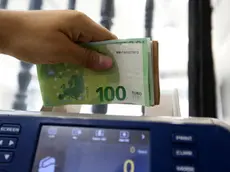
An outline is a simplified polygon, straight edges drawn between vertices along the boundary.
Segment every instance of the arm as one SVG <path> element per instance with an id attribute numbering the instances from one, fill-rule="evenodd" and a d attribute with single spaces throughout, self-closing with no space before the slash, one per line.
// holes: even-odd
<path id="1" fill-rule="evenodd" d="M 15 36 L 19 31 L 22 24 L 20 20 L 20 16 L 17 14 L 20 13 L 15 11 L 0 10 L 0 53 L 8 53 L 8 49 L 9 47 L 12 43 L 13 39 Z"/>

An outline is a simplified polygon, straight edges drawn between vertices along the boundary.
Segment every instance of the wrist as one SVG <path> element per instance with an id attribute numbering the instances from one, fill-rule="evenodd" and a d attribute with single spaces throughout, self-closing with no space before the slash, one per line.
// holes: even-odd
<path id="1" fill-rule="evenodd" d="M 10 48 L 15 40 L 15 38 L 18 33 L 20 29 L 20 25 L 22 24 L 20 21 L 20 15 L 18 15 L 18 12 L 14 11 L 4 10 L 0 10 L 0 53 L 8 54 L 10 49 Z"/>

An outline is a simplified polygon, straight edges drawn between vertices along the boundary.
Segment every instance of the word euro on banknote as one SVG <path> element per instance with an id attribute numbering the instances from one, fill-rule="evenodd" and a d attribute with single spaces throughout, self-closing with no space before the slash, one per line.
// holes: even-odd
<path id="1" fill-rule="evenodd" d="M 159 91 L 158 55 L 158 43 L 147 38 L 136 39 L 114 40 L 90 43 L 83 46 L 107 55 L 113 58 L 113 66 L 110 70 L 97 72 L 72 64 L 47 64 L 37 65 L 37 72 L 44 106 L 56 106 L 72 104 L 108 104 L 112 103 L 117 104 L 134 104 L 148 106 L 153 106 L 159 103 L 160 92 Z"/>

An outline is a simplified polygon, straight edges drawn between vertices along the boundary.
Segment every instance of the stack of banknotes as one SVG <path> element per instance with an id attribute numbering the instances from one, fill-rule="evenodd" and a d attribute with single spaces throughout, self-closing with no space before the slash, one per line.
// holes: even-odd
<path id="1" fill-rule="evenodd" d="M 136 39 L 113 40 L 100 42 L 89 43 L 85 46 L 113 58 L 114 63 L 113 66 L 110 70 L 97 72 L 72 64 L 47 64 L 37 65 L 37 72 L 44 106 L 55 106 L 79 104 L 133 104 L 147 106 L 153 106 L 159 104 L 159 99 L 160 95 L 159 86 L 158 57 L 158 45 L 157 41 L 152 41 L 148 38 L 140 38 Z"/>

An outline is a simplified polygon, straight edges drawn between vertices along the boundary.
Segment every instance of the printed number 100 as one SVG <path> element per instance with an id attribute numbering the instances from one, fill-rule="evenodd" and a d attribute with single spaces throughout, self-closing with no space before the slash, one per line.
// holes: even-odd
<path id="1" fill-rule="evenodd" d="M 99 94 L 99 98 L 101 102 L 108 101 L 114 101 L 112 100 L 116 99 L 120 101 L 122 101 L 126 99 L 126 91 L 124 87 L 122 86 L 118 86 L 118 87 L 114 89 L 114 88 L 109 86 L 107 87 L 100 87 L 95 91 Z"/>

